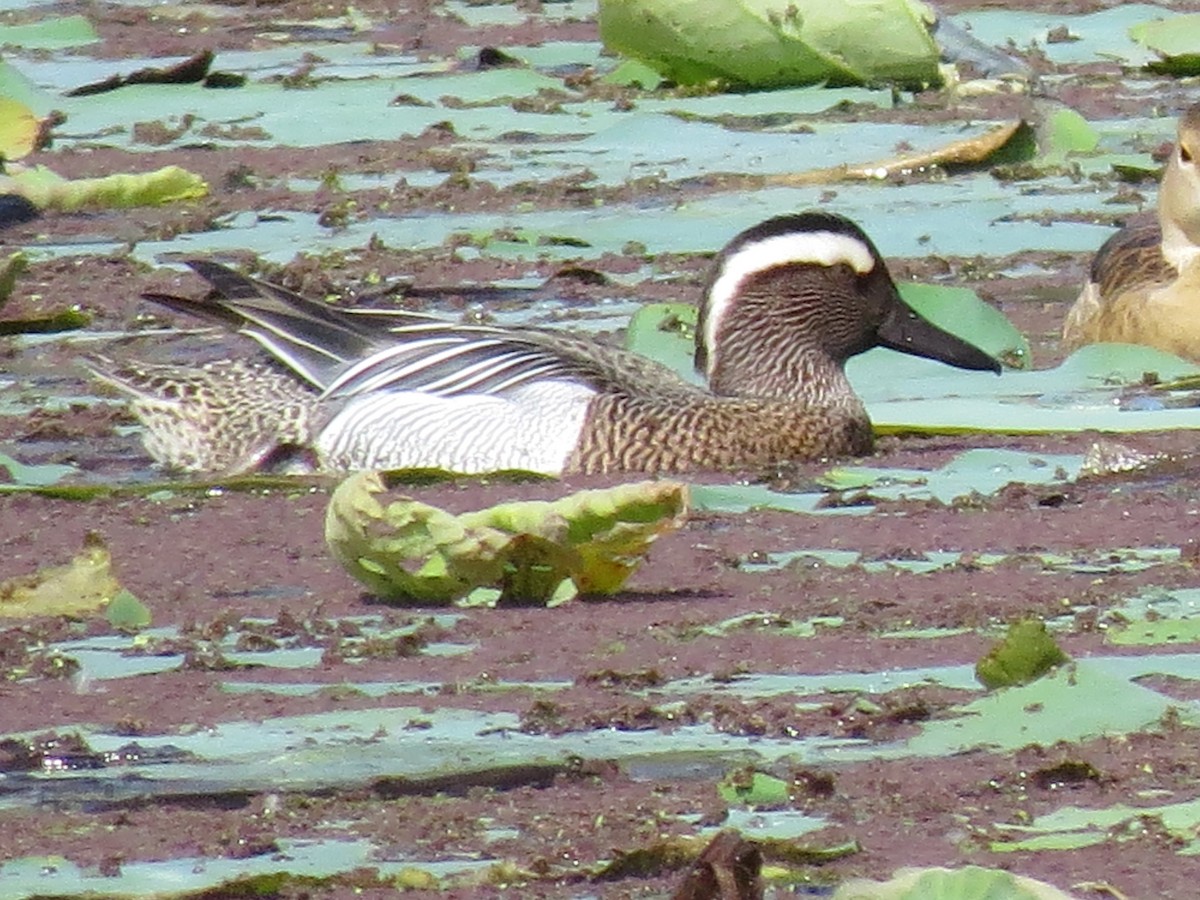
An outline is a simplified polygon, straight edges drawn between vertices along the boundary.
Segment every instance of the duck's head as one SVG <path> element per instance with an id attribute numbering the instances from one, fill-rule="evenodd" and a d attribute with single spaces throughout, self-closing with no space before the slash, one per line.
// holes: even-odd
<path id="1" fill-rule="evenodd" d="M 880 345 L 967 369 L 999 371 L 1001 366 L 983 351 L 927 322 L 902 300 L 881 256 L 866 234 L 848 218 L 819 210 L 772 218 L 737 235 L 717 256 L 708 280 L 697 331 L 695 363 L 715 393 L 783 397 L 804 396 L 808 384 L 832 368 L 841 369 L 848 357 Z"/>
<path id="2" fill-rule="evenodd" d="M 1200 172 L 1197 168 L 1200 163 L 1200 103 L 1188 108 L 1179 121 L 1177 137 L 1160 186 L 1158 212 L 1162 235 L 1164 255 L 1178 270 L 1200 255 Z"/>

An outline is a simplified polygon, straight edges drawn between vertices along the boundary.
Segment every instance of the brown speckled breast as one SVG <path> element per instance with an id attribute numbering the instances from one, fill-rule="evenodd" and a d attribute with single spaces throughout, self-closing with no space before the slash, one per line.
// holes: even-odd
<path id="1" fill-rule="evenodd" d="M 873 430 L 864 408 L 856 398 L 847 398 L 845 403 L 823 409 L 793 403 L 735 398 L 716 398 L 699 394 L 684 402 L 669 403 L 625 395 L 605 394 L 594 399 L 580 442 L 565 467 L 568 473 L 597 473 L 623 471 L 659 473 L 756 467 L 779 463 L 809 461 L 829 457 L 868 454 L 873 448 Z"/>

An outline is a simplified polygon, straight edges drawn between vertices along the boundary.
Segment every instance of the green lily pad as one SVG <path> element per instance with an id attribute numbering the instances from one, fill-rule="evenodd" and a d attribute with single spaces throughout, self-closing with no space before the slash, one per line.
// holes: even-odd
<path id="1" fill-rule="evenodd" d="M 1134 646 L 1200 642 L 1200 589 L 1186 588 L 1171 590 L 1153 590 L 1132 598 L 1119 607 L 1111 609 L 1105 614 L 1106 642 L 1116 645 Z"/>
<path id="2" fill-rule="evenodd" d="M 11 485 L 22 487 L 43 487 L 56 484 L 63 479 L 77 473 L 77 469 L 73 466 L 62 464 L 27 465 L 3 453 L 0 453 L 0 467 L 7 470 Z"/>
<path id="3" fill-rule="evenodd" d="M 645 90 L 654 90 L 662 84 L 663 78 L 657 70 L 637 60 L 625 60 L 600 80 L 606 83 L 640 87 Z"/>
<path id="4" fill-rule="evenodd" d="M 760 88 L 822 83 L 841 85 L 889 81 L 907 84 L 938 83 L 938 49 L 929 32 L 933 13 L 921 3 L 904 0 L 867 0 L 850 4 L 825 3 L 820 0 L 800 0 L 786 5 L 763 0 L 601 0 L 599 8 L 600 34 L 607 47 L 643 61 L 679 84 L 696 84 L 715 79 L 729 83 Z M 872 34 L 872 40 L 863 41 L 862 34 Z"/>
<path id="5" fill-rule="evenodd" d="M 657 303 L 643 305 L 632 316 L 626 330 L 625 348 L 658 361 L 689 380 L 699 380 L 694 367 L 694 342 L 699 312 L 694 305 L 681 303 Z"/>
<path id="6" fill-rule="evenodd" d="M 0 58 L 0 96 L 24 105 L 40 116 L 48 113 L 56 104 L 57 98 L 42 89 L 33 81 L 4 59 Z"/>
<path id="7" fill-rule="evenodd" d="M 1050 746 L 1059 741 L 1077 741 L 1106 734 L 1121 734 L 1153 728 L 1172 705 L 1170 699 L 1135 683 L 1106 661 L 1082 659 L 1034 682 L 994 692 L 956 709 L 958 716 L 925 723 L 921 733 L 904 744 L 904 753 L 937 756 L 985 746 L 1001 752 L 1036 744 Z"/>
<path id="8" fill-rule="evenodd" d="M 1191 13 L 1139 23 L 1129 29 L 1130 36 L 1137 42 L 1158 53 L 1161 58 L 1155 62 L 1149 63 L 1147 67 L 1155 71 L 1179 77 L 1200 74 L 1200 14 Z"/>
<path id="9" fill-rule="evenodd" d="M 970 866 L 956 870 L 942 868 L 902 869 L 891 879 L 885 882 L 853 880 L 839 886 L 833 895 L 833 900 L 1074 900 L 1071 896 L 1048 884 L 1006 871 Z"/>
<path id="10" fill-rule="evenodd" d="M 1043 160 L 1064 161 L 1069 155 L 1077 153 L 1092 153 L 1099 145 L 1099 135 L 1095 128 L 1079 113 L 1069 107 L 1056 110 L 1049 115 L 1041 134 Z"/>
<path id="11" fill-rule="evenodd" d="M 922 316 L 953 334 L 973 344 L 1001 361 L 1010 368 L 1029 369 L 1032 365 L 1029 342 L 1002 312 L 984 301 L 973 291 L 967 288 L 931 284 L 903 283 L 898 286 L 901 297 Z"/>
<path id="12" fill-rule="evenodd" d="M 1075 849 L 1107 842 L 1119 843 L 1145 836 L 1145 819 L 1157 820 L 1165 831 L 1178 839 L 1181 844 L 1180 852 L 1191 855 L 1200 852 L 1200 840 L 1196 837 L 1200 828 L 1200 800 L 1188 800 L 1183 802 L 1163 805 L 1132 807 L 1122 804 L 1100 809 L 1090 809 L 1068 806 L 1038 817 L 1028 826 L 998 825 L 998 830 L 1028 837 L 993 842 L 989 848 L 994 852 L 1011 852 L 1036 850 Z"/>
<path id="13" fill-rule="evenodd" d="M 99 37 L 89 20 L 84 15 L 72 15 L 21 25 L 0 26 L 0 45 L 11 45 L 29 49 L 53 50 L 81 46 L 99 41 Z"/>
<path id="14" fill-rule="evenodd" d="M 383 505 L 379 496 L 387 491 L 382 473 L 364 472 L 351 476 L 336 489 L 327 511 L 325 533 L 330 550 L 348 572 L 382 598 L 444 604 L 462 600 L 480 588 L 493 592 L 486 595 L 500 603 L 553 603 L 581 594 L 610 594 L 618 592 L 657 536 L 681 526 L 687 501 L 685 486 L 670 481 L 646 482 L 577 493 L 553 502 L 530 501 L 509 503 L 457 516 L 404 496 Z"/>
<path id="15" fill-rule="evenodd" d="M 739 771 L 726 776 L 717 786 L 718 795 L 727 803 L 759 808 L 784 806 L 791 800 L 787 781 L 756 771 L 751 772 Z"/>

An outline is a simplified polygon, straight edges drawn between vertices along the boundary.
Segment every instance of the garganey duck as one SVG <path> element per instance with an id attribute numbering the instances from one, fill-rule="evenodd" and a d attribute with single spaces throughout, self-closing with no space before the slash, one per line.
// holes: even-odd
<path id="1" fill-rule="evenodd" d="M 1200 216 L 1200 103 L 1189 108 L 1179 122 L 1178 135 L 1159 188 L 1157 220 L 1143 216 L 1129 223 L 1103 244 L 1092 261 L 1088 282 L 1068 314 L 1063 329 L 1063 348 L 1069 351 L 1089 343 L 1112 342 L 1143 344 L 1196 360 L 1200 357 Z"/>
<path id="2" fill-rule="evenodd" d="M 756 466 L 870 452 L 873 445 L 872 423 L 842 370 L 848 357 L 880 345 L 969 369 L 999 371 L 999 364 L 979 349 L 927 322 L 903 302 L 876 247 L 853 221 L 821 211 L 772 218 L 737 235 L 717 256 L 707 283 L 696 335 L 695 365 L 708 381 L 705 388 L 684 380 L 662 365 L 637 354 L 559 331 L 456 323 L 409 312 L 338 309 L 203 260 L 188 264 L 213 286 L 220 298 L 199 300 L 148 293 L 148 299 L 235 328 L 255 339 L 274 360 L 221 360 L 198 368 L 121 364 L 100 356 L 89 360 L 97 375 L 130 395 L 150 455 L 170 468 L 230 475 L 296 461 L 298 448 L 317 470 L 336 472 L 372 468 L 436 467 L 466 473 L 518 469 L 558 474 L 626 471 L 664 472 Z"/>

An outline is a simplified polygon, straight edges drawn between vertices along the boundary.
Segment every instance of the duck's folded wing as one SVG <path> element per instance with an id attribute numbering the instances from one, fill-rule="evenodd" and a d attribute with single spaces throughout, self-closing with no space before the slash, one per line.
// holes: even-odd
<path id="1" fill-rule="evenodd" d="M 571 366 L 554 353 L 507 337 L 506 330 L 455 324 L 428 315 L 396 310 L 346 310 L 308 299 L 282 287 L 245 276 L 216 262 L 194 259 L 187 264 L 210 283 L 219 297 L 200 300 L 155 293 L 143 295 L 164 306 L 236 329 L 257 341 L 264 349 L 324 395 L 341 397 L 377 390 L 412 390 L 446 395 L 471 392 L 499 393 L 517 384 L 565 373 Z"/>
<path id="2" fill-rule="evenodd" d="M 186 263 L 209 283 L 217 296 L 195 299 L 160 293 L 145 293 L 143 297 L 171 309 L 231 328 L 251 337 L 310 385 L 321 391 L 348 364 L 372 354 L 382 345 L 379 339 L 386 329 L 377 316 L 369 320 L 317 301 L 310 300 L 281 287 L 243 275 L 223 265 L 205 260 L 191 260 Z M 389 323 L 406 324 L 422 319 L 414 313 L 397 313 L 388 319 Z"/>
<path id="3" fill-rule="evenodd" d="M 196 259 L 187 263 L 213 286 L 220 298 L 197 300 L 158 294 L 145 295 L 158 303 L 232 327 L 249 336 L 328 399 L 346 399 L 380 391 L 424 393 L 439 396 L 484 394 L 502 397 L 529 384 L 567 382 L 596 391 L 625 388 L 631 379 L 666 389 L 676 380 L 665 368 L 625 351 L 559 332 L 453 323 L 429 315 L 395 310 L 346 310 L 308 299 L 276 285 L 245 276 L 218 263 Z"/>
<path id="4" fill-rule="evenodd" d="M 345 367 L 324 389 L 325 397 L 343 397 L 381 391 L 414 391 L 442 396 L 469 394 L 504 395 L 523 385 L 551 380 L 564 380 L 591 386 L 602 379 L 602 373 L 586 359 L 554 346 L 554 341 L 532 332 L 511 331 L 483 326 L 463 326 L 439 321 L 393 327 L 387 330 L 388 345 Z"/>

